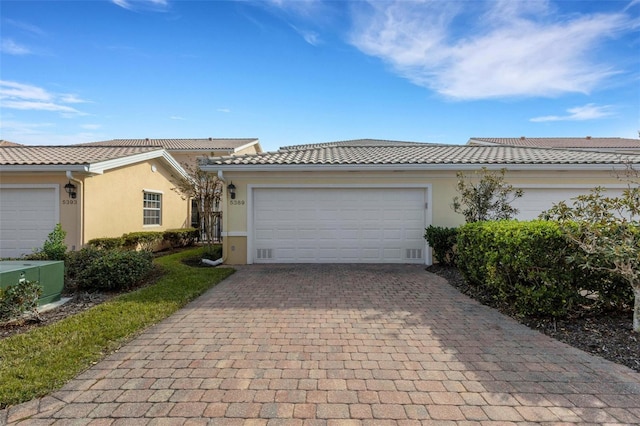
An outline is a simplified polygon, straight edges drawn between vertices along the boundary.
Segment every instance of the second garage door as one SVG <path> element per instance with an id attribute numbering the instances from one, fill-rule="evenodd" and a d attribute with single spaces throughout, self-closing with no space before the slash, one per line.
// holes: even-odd
<path id="1" fill-rule="evenodd" d="M 254 188 L 253 193 L 253 223 L 251 251 L 254 263 L 425 263 L 425 241 L 423 237 L 426 224 L 426 199 L 427 193 L 425 188 Z"/>
<path id="2" fill-rule="evenodd" d="M 523 220 L 530 220 L 537 219 L 540 213 L 549 209 L 561 201 L 567 202 L 567 204 L 572 205 L 572 199 L 580 195 L 586 194 L 590 193 L 591 188 L 523 188 L 523 197 L 517 199 L 513 201 L 512 206 L 517 208 L 519 212 L 516 219 Z M 603 193 L 607 196 L 612 197 L 616 197 L 621 195 L 623 190 L 619 188 L 609 188 Z"/>

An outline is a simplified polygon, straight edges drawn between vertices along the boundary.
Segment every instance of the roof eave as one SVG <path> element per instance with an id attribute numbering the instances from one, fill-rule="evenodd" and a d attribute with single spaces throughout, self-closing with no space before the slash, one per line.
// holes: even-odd
<path id="1" fill-rule="evenodd" d="M 448 170 L 456 171 L 463 170 L 474 170 L 484 167 L 491 170 L 498 170 L 504 168 L 511 170 L 565 170 L 570 171 L 574 170 L 607 171 L 627 168 L 626 164 L 620 163 L 584 163 L 580 164 L 552 163 L 438 163 L 423 163 L 421 164 L 345 164 L 339 165 L 335 164 L 319 165 L 300 164 L 242 165 L 227 164 L 223 165 L 202 165 L 201 170 L 208 172 L 226 171 L 249 172 L 280 171 L 376 171 L 386 171 L 390 170 L 399 171 Z M 640 164 L 633 164 L 634 168 Z"/>
<path id="2" fill-rule="evenodd" d="M 101 174 L 108 170 L 126 166 L 153 159 L 161 158 L 182 175 L 183 177 L 188 178 L 188 174 L 178 162 L 164 149 L 160 147 L 160 149 L 153 150 L 137 154 L 130 155 L 118 158 L 95 163 L 89 165 L 88 171 L 94 173 Z"/>
<path id="3" fill-rule="evenodd" d="M 92 172 L 89 170 L 90 166 L 89 164 L 57 164 L 53 165 L 2 165 L 2 172 L 64 172 L 68 171 L 80 173 L 89 173 L 100 174 L 96 172 Z"/>

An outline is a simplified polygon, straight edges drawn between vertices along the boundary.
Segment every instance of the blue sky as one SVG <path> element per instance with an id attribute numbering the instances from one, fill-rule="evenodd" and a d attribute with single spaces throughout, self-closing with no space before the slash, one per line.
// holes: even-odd
<path id="1" fill-rule="evenodd" d="M 637 138 L 640 125 L 640 0 L 616 1 L 519 1 L 515 0 L 423 1 L 323 1 L 319 0 L 209 1 L 154 0 L 72 1 L 0 1 L 1 46 L 0 101 L 0 139 L 29 144 L 60 145 L 118 138 L 151 138 L 258 137 L 266 151 L 287 145 L 367 138 L 462 144 L 472 137 L 612 136 Z"/>

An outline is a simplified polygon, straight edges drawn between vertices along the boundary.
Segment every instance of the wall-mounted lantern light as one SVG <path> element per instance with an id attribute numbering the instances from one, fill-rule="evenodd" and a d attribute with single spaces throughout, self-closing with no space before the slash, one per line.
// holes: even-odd
<path id="1" fill-rule="evenodd" d="M 236 197 L 236 189 L 235 185 L 231 182 L 228 186 L 227 189 L 231 199 L 235 199 Z"/>
<path id="2" fill-rule="evenodd" d="M 69 181 L 64 187 L 65 190 L 70 198 L 75 199 L 77 195 L 76 188 L 76 186 Z"/>

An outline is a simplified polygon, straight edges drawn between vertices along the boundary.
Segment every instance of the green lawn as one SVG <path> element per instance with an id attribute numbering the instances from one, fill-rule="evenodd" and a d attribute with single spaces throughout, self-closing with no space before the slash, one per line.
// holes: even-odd
<path id="1" fill-rule="evenodd" d="M 0 409 L 43 396 L 61 387 L 68 381 L 122 345 L 145 328 L 156 323 L 170 315 L 201 294 L 233 273 L 230 268 L 199 268 L 186 266 L 180 260 L 199 255 L 203 249 L 197 248 L 158 258 L 153 262 L 162 268 L 164 274 L 155 284 L 117 297 L 105 303 L 54 324 L 0 340 Z"/>

